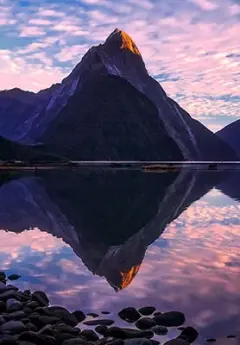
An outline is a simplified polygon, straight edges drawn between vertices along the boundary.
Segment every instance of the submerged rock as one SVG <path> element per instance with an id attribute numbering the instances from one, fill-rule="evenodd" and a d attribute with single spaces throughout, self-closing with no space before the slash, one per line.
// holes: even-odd
<path id="1" fill-rule="evenodd" d="M 171 312 L 167 312 L 162 314 L 158 316 L 155 316 L 154 319 L 158 325 L 160 325 L 168 327 L 177 327 L 182 325 L 185 321 L 185 317 L 183 313 L 177 311 L 173 311 Z"/>
<path id="2" fill-rule="evenodd" d="M 140 314 L 135 308 L 131 307 L 128 307 L 123 309 L 118 313 L 119 317 L 125 321 L 132 323 L 137 321 L 141 316 Z"/>
<path id="3" fill-rule="evenodd" d="M 114 322 L 113 320 L 105 319 L 99 319 L 97 320 L 92 320 L 83 322 L 83 324 L 87 325 L 92 326 L 102 325 L 109 326 L 115 323 Z"/>
<path id="4" fill-rule="evenodd" d="M 137 328 L 142 329 L 140 330 L 145 330 L 150 329 L 150 328 L 155 326 L 156 325 L 156 321 L 155 320 L 150 318 L 145 317 L 140 319 L 135 323 L 135 324 Z"/>
<path id="5" fill-rule="evenodd" d="M 166 335 L 168 332 L 168 330 L 166 326 L 155 326 L 150 329 L 157 335 Z"/>
<path id="6" fill-rule="evenodd" d="M 148 306 L 146 307 L 141 308 L 137 311 L 139 311 L 139 313 L 145 316 L 147 316 L 153 314 L 155 312 L 156 308 L 152 306 Z"/>
<path id="7" fill-rule="evenodd" d="M 189 343 L 193 343 L 198 337 L 199 334 L 195 328 L 191 327 L 186 327 L 182 332 L 177 338 L 177 339 L 181 339 L 185 340 Z"/>
<path id="8" fill-rule="evenodd" d="M 8 276 L 8 280 L 14 281 L 20 279 L 21 277 L 22 276 L 15 274 L 11 274 L 13 275 Z"/>
<path id="9" fill-rule="evenodd" d="M 79 323 L 85 320 L 86 318 L 86 316 L 82 311 L 78 310 L 76 311 L 75 311 L 72 313 L 76 318 Z"/>

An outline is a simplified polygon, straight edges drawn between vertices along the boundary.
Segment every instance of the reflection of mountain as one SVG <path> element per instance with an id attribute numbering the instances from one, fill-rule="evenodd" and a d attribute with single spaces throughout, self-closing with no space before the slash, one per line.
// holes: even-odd
<path id="1" fill-rule="evenodd" d="M 240 201 L 240 182 L 239 184 L 240 178 L 240 171 L 236 171 L 238 170 L 234 171 L 229 175 L 227 179 L 226 179 L 218 186 L 216 187 L 219 189 L 225 194 L 232 198 L 233 199 Z"/>
<path id="2" fill-rule="evenodd" d="M 28 176 L 8 181 L 0 186 L 0 228 L 11 231 L 18 232 L 36 227 L 53 235 L 61 238 L 72 247 L 75 253 L 79 256 L 90 271 L 101 276 L 105 276 L 108 281 L 116 290 L 124 288 L 129 285 L 139 269 L 148 246 L 159 237 L 169 223 L 179 216 L 190 204 L 206 193 L 213 186 L 216 179 L 215 173 L 185 171 L 160 174 L 150 173 L 143 173 L 139 171 L 100 171 L 73 172 L 43 172 L 39 175 L 34 177 Z"/>

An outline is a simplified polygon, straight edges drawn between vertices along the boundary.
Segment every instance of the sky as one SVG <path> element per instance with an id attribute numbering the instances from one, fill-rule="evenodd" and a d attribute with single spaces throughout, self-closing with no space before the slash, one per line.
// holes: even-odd
<path id="1" fill-rule="evenodd" d="M 199 120 L 214 132 L 239 118 L 240 84 L 240 0 L 117 0 L 40 0 L 0 0 L 0 89 L 9 89 L 15 87 L 35 91 L 48 87 L 66 77 L 91 46 L 102 43 L 116 27 L 127 32 L 135 42 L 141 52 L 149 73 L 161 84 L 169 96 L 173 98 L 195 118 Z"/>

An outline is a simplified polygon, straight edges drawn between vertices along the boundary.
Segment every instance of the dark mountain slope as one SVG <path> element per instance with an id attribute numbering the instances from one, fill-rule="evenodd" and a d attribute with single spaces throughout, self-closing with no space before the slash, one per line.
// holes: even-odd
<path id="1" fill-rule="evenodd" d="M 144 95 L 139 92 L 128 82 L 122 78 L 114 76 L 103 76 L 94 79 L 84 87 L 82 91 L 71 97 L 68 104 L 50 125 L 42 139 L 53 152 L 61 154 L 71 159 L 84 160 L 182 160 L 183 157 L 176 143 L 169 136 L 166 132 L 163 123 L 159 118 L 157 108 Z"/>
<path id="2" fill-rule="evenodd" d="M 216 135 L 233 148 L 237 154 L 239 159 L 240 159 L 240 119 L 236 121 L 223 128 L 223 129 L 217 132 Z"/>

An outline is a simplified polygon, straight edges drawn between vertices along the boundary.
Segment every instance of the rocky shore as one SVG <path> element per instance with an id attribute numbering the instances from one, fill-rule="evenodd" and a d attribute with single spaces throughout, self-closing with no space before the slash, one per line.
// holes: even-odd
<path id="1" fill-rule="evenodd" d="M 151 306 L 137 309 L 131 307 L 125 308 L 118 313 L 119 318 L 130 325 L 130 327 L 122 328 L 113 325 L 115 322 L 107 317 L 109 311 L 102 311 L 100 316 L 94 313 L 90 313 L 86 315 L 81 310 L 77 310 L 72 313 L 60 306 L 52 306 L 46 294 L 41 291 L 30 292 L 29 290 L 21 291 L 13 285 L 8 284 L 9 280 L 15 280 L 21 277 L 17 275 L 12 275 L 7 278 L 4 272 L 0 272 L 0 345 L 86 345 L 90 344 L 103 345 L 157 345 L 161 342 L 152 338 L 167 335 L 169 327 L 177 327 L 179 331 L 179 336 L 175 339 L 166 342 L 165 345 L 188 345 L 194 342 L 198 337 L 198 331 L 192 327 L 182 327 L 185 321 L 185 317 L 183 313 L 176 311 L 161 313 Z M 208 339 L 208 341 L 215 341 L 215 339 Z"/>

